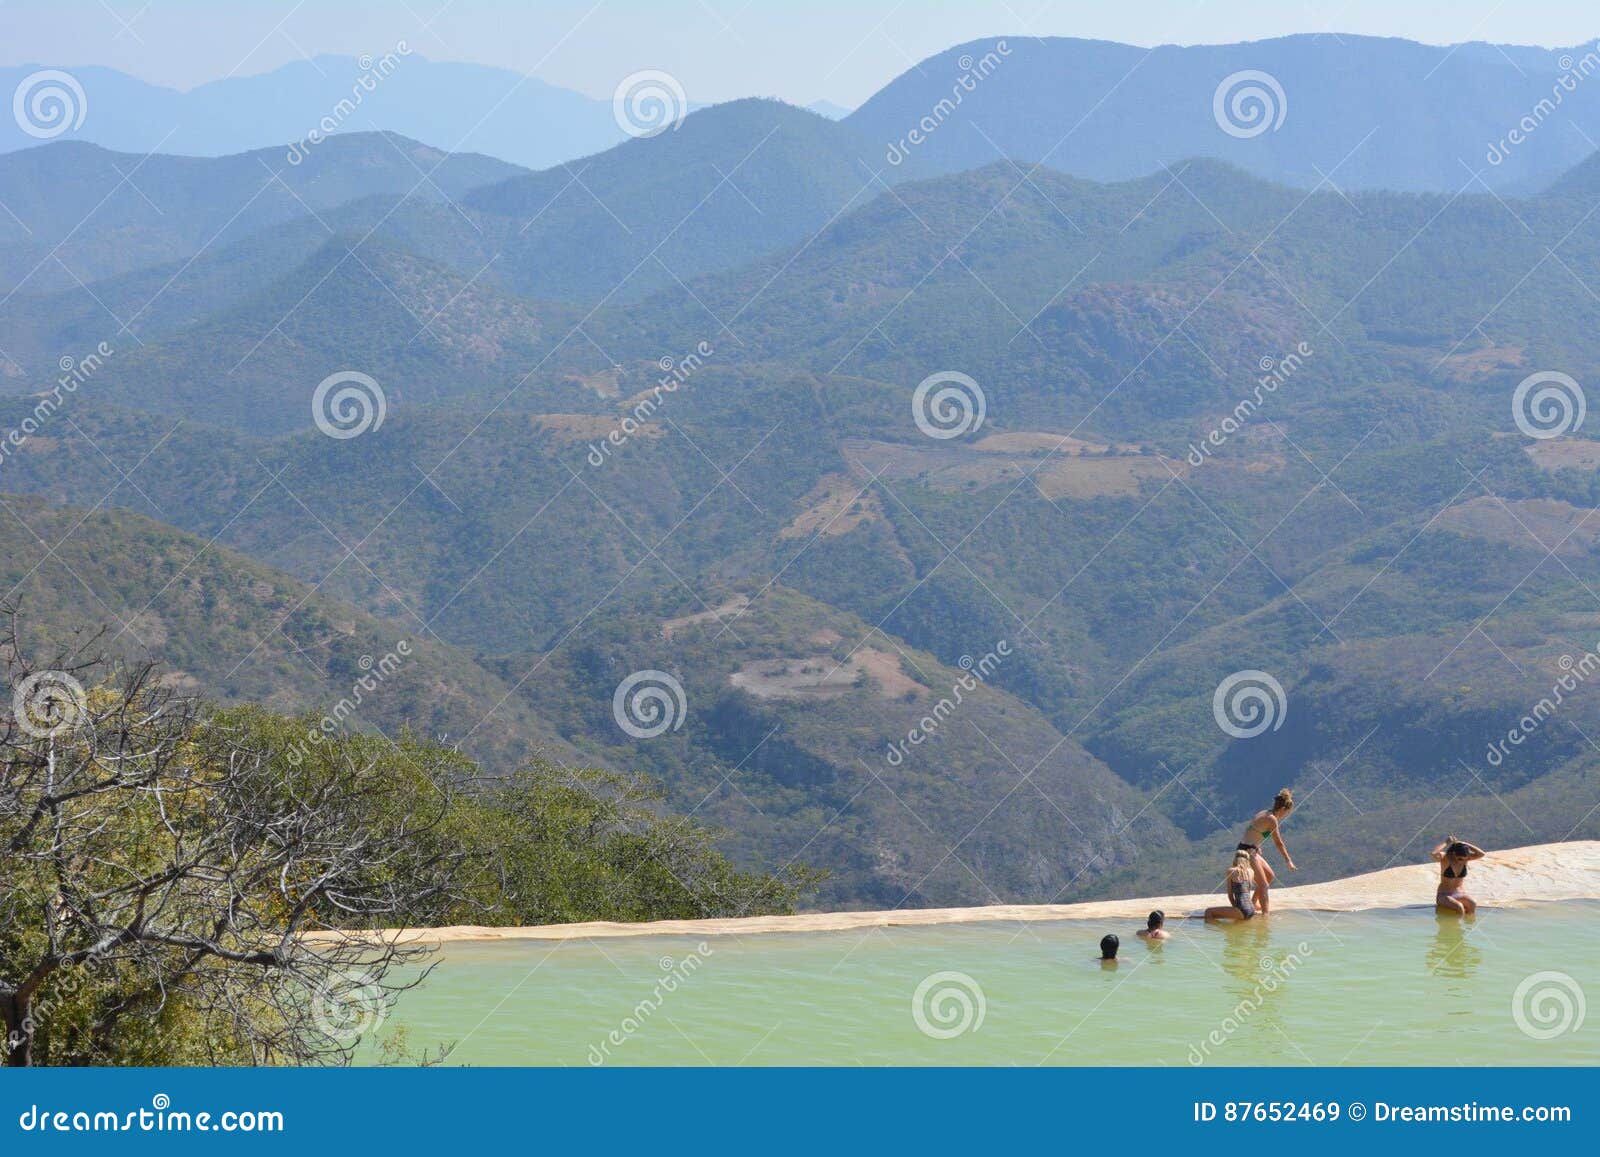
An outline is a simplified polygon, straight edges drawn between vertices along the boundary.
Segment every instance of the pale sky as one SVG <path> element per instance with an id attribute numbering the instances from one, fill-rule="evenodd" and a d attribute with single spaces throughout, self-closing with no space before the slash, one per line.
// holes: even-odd
<path id="1" fill-rule="evenodd" d="M 819 98 L 853 106 L 914 63 L 958 42 L 1000 35 L 1055 35 L 1114 40 L 1140 45 L 1232 42 L 1308 31 L 1397 36 L 1437 44 L 1477 40 L 1551 47 L 1575 45 L 1600 38 L 1600 10 L 1588 0 L 1043 0 L 299 0 L 0 0 L 0 64 L 106 65 L 158 84 L 185 89 L 210 80 L 260 73 L 305 56 L 388 52 L 399 39 L 430 59 L 476 62 L 510 69 L 607 100 L 619 74 L 658 68 L 679 77 L 694 104 L 764 94 L 803 104 Z"/>

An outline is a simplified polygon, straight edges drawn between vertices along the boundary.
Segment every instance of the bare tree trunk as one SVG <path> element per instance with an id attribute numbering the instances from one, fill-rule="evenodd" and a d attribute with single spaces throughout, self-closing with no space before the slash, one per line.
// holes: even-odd
<path id="1" fill-rule="evenodd" d="M 0 999 L 0 1009 L 9 1046 L 7 1061 L 8 1067 L 30 1067 L 32 1062 L 33 1033 L 28 1022 L 31 1000 L 15 992 Z"/>

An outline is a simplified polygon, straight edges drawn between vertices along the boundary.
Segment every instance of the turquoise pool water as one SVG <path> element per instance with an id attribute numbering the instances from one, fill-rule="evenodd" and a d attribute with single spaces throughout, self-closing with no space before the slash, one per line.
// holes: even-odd
<path id="1" fill-rule="evenodd" d="M 485 1065 L 919 1065 L 1167 1065 L 1594 1064 L 1600 1061 L 1600 1012 L 1587 1016 L 1587 996 L 1600 994 L 1600 904 L 1572 903 L 1483 913 L 1471 924 L 1425 911 L 1282 915 L 1233 927 L 1174 920 L 1172 940 L 1150 947 L 1128 922 L 995 923 L 814 934 L 451 944 L 424 985 L 401 996 L 376 1035 L 379 1039 L 402 1025 L 413 1050 L 454 1042 L 450 1063 Z M 1122 937 L 1121 961 L 1110 970 L 1093 959 L 1106 931 Z"/>

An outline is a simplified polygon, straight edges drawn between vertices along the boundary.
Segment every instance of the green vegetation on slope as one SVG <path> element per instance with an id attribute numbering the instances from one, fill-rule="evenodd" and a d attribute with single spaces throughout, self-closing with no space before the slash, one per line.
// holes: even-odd
<path id="1" fill-rule="evenodd" d="M 9 1065 L 341 1063 L 397 993 L 417 981 L 403 969 L 424 962 L 428 949 L 362 930 L 461 922 L 512 924 L 591 919 L 630 920 L 787 912 L 811 876 L 800 870 L 777 877 L 740 872 L 714 849 L 705 830 L 652 809 L 650 795 L 624 777 L 533 762 L 512 777 L 487 780 L 460 754 L 401 732 L 397 737 L 321 735 L 311 717 L 287 718 L 253 707 L 216 711 L 171 691 L 149 665 L 107 667 L 87 652 L 32 656 L 14 636 L 6 648 L 5 693 L 23 705 L 0 735 L 0 840 L 7 851 L 0 879 L 0 1055 Z"/>
<path id="2" fill-rule="evenodd" d="M 1484 754 L 1594 642 L 1600 452 L 1582 434 L 1535 441 L 1514 426 L 1511 393 L 1535 369 L 1592 378 L 1596 300 L 1578 276 L 1600 258 L 1600 227 L 1571 182 L 1531 200 L 1287 190 L 1208 161 L 1109 186 L 1004 164 L 896 187 L 832 219 L 815 217 L 842 168 L 801 175 L 826 130 L 763 105 L 730 106 L 727 141 L 690 129 L 615 149 L 578 174 L 626 197 L 665 181 L 673 158 L 695 161 L 694 190 L 736 136 L 786 167 L 781 196 L 822 230 L 729 271 L 780 240 L 758 228 L 733 238 L 721 206 L 697 224 L 718 234 L 699 277 L 622 306 L 666 275 L 654 264 L 592 315 L 583 246 L 619 281 L 673 223 L 665 212 L 632 245 L 572 183 L 551 212 L 562 228 L 499 269 L 447 210 L 396 214 L 406 223 L 347 261 L 340 245 L 103 370 L 0 465 L 9 487 L 59 504 L 128 506 L 267 563 L 328 598 L 397 625 L 427 623 L 486 705 L 426 722 L 508 772 L 498 741 L 536 733 L 565 758 L 654 774 L 672 807 L 730 829 L 722 845 L 747 869 L 799 856 L 834 870 L 821 902 L 906 904 L 1081 895 L 1181 871 L 1203 875 L 1262 796 L 1287 782 L 1314 802 L 1297 817 L 1318 875 L 1377 867 L 1405 850 L 1398 824 L 1429 818 L 1527 842 L 1585 831 L 1595 688 L 1578 686 L 1539 735 L 1496 763 Z M 358 362 L 377 371 L 392 404 L 382 427 L 343 441 L 310 430 L 309 393 L 323 373 Z M 638 670 L 673 672 L 688 694 L 681 730 L 635 743 L 612 717 L 612 692 Z M 910 392 L 927 373 L 969 372 L 986 394 L 983 429 L 931 439 L 914 422 Z M 1268 670 L 1286 690 L 1283 725 L 1251 740 L 1231 738 L 1212 718 L 1212 692 L 1225 677 Z M 963 669 L 1003 639 L 1013 648 L 981 689 L 897 767 L 878 766 Z M 536 215 L 559 172 L 521 179 L 473 198 L 472 221 Z M 661 365 L 705 343 L 715 349 L 676 389 L 653 395 Z M 0 425 L 25 422 L 32 400 L 0 406 Z M 556 305 L 514 297 L 543 276 Z M 437 326 L 418 326 L 419 303 L 443 306 Z M 23 540 L 21 571 L 49 552 Z"/>

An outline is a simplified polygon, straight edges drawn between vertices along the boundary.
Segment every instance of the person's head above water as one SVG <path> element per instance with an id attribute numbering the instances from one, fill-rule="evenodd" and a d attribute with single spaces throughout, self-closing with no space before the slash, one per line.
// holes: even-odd
<path id="1" fill-rule="evenodd" d="M 1292 791 L 1286 787 L 1278 792 L 1274 798 L 1271 810 L 1275 813 L 1286 815 L 1294 809 L 1294 802 Z"/>
<path id="2" fill-rule="evenodd" d="M 1160 910 L 1156 910 L 1151 912 L 1147 918 L 1147 930 L 1154 931 L 1162 928 L 1164 924 L 1165 918 L 1164 913 Z"/>
<path id="3" fill-rule="evenodd" d="M 1114 934 L 1108 934 L 1100 940 L 1101 959 L 1106 960 L 1115 959 L 1120 945 L 1120 939 Z"/>

